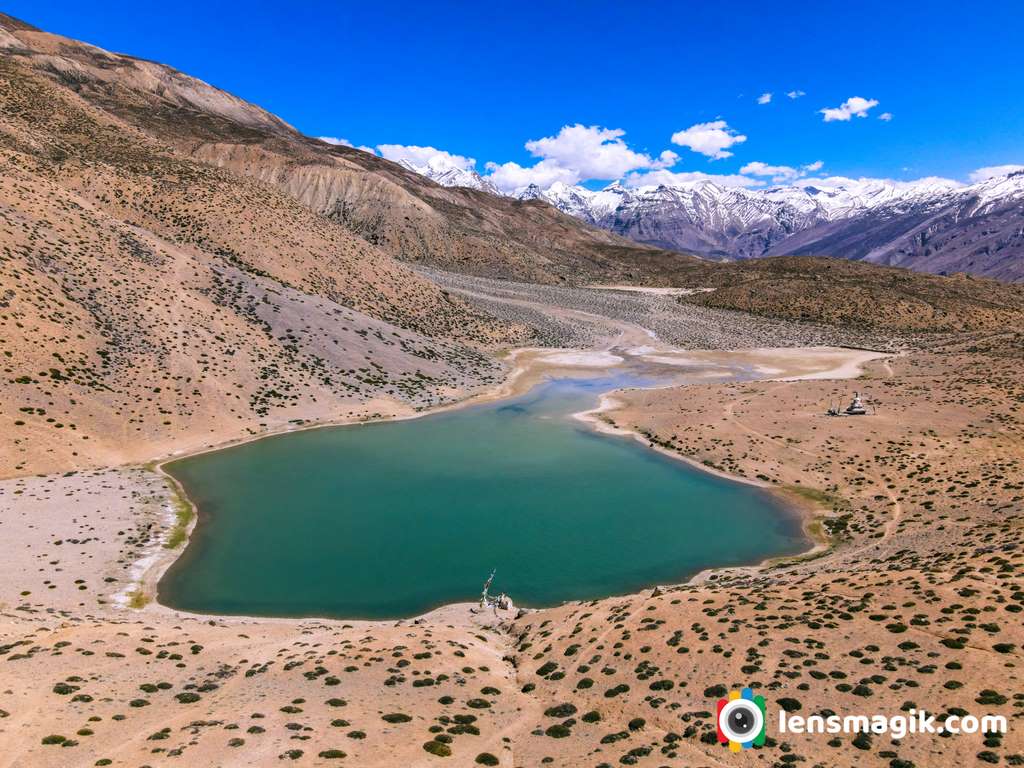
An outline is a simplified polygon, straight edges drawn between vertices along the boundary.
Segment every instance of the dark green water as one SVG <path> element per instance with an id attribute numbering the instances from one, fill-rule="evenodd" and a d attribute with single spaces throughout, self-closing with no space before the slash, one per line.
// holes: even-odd
<path id="1" fill-rule="evenodd" d="M 520 605 L 534 606 L 627 593 L 658 583 L 678 583 L 705 567 L 749 563 L 804 548 L 799 522 L 760 490 L 699 472 L 628 439 L 597 434 L 568 415 L 593 406 L 599 393 L 637 381 L 621 378 L 552 381 L 517 399 L 400 422 L 317 429 L 269 438 L 175 462 L 167 467 L 200 509 L 200 521 L 185 552 L 160 581 L 159 598 L 166 605 L 195 612 L 295 617 L 386 618 L 415 616 L 441 604 L 475 599 L 491 568 L 498 568 L 492 592 L 505 591 Z"/>

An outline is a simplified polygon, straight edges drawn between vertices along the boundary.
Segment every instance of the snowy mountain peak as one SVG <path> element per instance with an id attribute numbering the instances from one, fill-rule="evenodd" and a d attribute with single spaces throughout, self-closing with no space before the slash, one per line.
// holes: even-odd
<path id="1" fill-rule="evenodd" d="M 529 200 L 538 199 L 550 202 L 546 197 L 544 192 L 537 184 L 531 184 L 517 191 L 513 196 L 521 200 Z"/>
<path id="2" fill-rule="evenodd" d="M 999 259 L 999 266 L 983 268 L 989 275 L 1024 276 L 1019 257 L 1024 254 L 1024 172 L 1016 172 L 967 185 L 936 177 L 907 182 L 880 179 L 814 178 L 787 185 L 754 188 L 726 186 L 712 179 L 700 178 L 667 185 L 628 187 L 617 181 L 599 190 L 557 182 L 544 189 L 532 183 L 509 194 L 521 200 L 541 200 L 572 216 L 640 242 L 713 258 L 737 259 L 791 253 L 841 256 L 940 271 L 977 271 L 978 254 Z M 471 170 L 418 168 L 403 162 L 406 167 L 445 186 L 463 186 L 501 195 L 488 179 Z M 990 217 L 982 228 L 971 225 L 981 216 Z"/>
<path id="3" fill-rule="evenodd" d="M 501 195 L 500 191 L 496 188 L 490 180 L 482 176 L 474 170 L 454 167 L 439 169 L 428 166 L 420 166 L 403 159 L 398 164 L 411 171 L 426 177 L 445 187 L 462 187 L 474 189 L 496 195 Z"/>

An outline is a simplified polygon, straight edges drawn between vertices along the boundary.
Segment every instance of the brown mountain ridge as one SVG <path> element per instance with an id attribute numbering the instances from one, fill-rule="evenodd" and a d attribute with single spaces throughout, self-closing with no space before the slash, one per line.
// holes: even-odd
<path id="1" fill-rule="evenodd" d="M 461 188 L 446 188 L 377 156 L 303 136 L 285 122 L 262 109 L 164 65 L 106 51 L 72 40 L 9 22 L 6 55 L 18 58 L 21 65 L 45 76 L 95 106 L 191 157 L 270 183 L 318 213 L 336 221 L 399 259 L 489 276 L 508 277 L 536 282 L 582 282 L 598 279 L 645 279 L 665 282 L 675 264 L 687 258 L 679 254 L 644 246 L 582 223 L 540 202 L 511 200 Z"/>

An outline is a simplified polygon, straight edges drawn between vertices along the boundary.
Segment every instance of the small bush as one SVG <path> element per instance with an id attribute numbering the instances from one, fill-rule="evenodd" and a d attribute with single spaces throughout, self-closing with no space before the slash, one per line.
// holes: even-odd
<path id="1" fill-rule="evenodd" d="M 571 735 L 571 729 L 562 724 L 555 724 L 548 727 L 545 731 L 546 735 L 553 738 L 564 738 Z"/>
<path id="2" fill-rule="evenodd" d="M 779 698 L 777 703 L 782 709 L 788 713 L 796 712 L 802 709 L 802 704 L 797 699 L 791 698 Z"/>
<path id="3" fill-rule="evenodd" d="M 544 714 L 548 717 L 554 717 L 563 719 L 571 716 L 577 712 L 577 707 L 570 703 L 564 703 L 559 705 L 551 707 L 545 710 Z"/>
<path id="4" fill-rule="evenodd" d="M 451 748 L 448 745 L 438 741 L 432 740 L 423 744 L 423 749 L 429 753 L 436 756 L 443 757 L 451 756 L 452 752 Z"/>

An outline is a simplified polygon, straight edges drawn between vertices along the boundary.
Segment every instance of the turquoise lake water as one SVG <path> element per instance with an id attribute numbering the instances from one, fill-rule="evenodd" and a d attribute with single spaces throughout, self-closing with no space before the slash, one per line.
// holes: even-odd
<path id="1" fill-rule="evenodd" d="M 200 509 L 199 523 L 185 551 L 159 582 L 159 601 L 174 608 L 204 613 L 292 617 L 381 618 L 411 617 L 446 603 L 474 600 L 491 569 L 498 569 L 491 593 L 506 592 L 521 606 L 549 606 L 565 601 L 630 593 L 654 584 L 679 583 L 705 567 L 753 563 L 766 557 L 799 552 L 807 546 L 798 519 L 761 490 L 706 474 L 623 437 L 601 435 L 569 415 L 594 406 L 600 393 L 644 381 L 624 376 L 551 381 L 518 398 L 404 421 L 315 429 L 272 437 L 174 462 L 166 467 Z"/>

